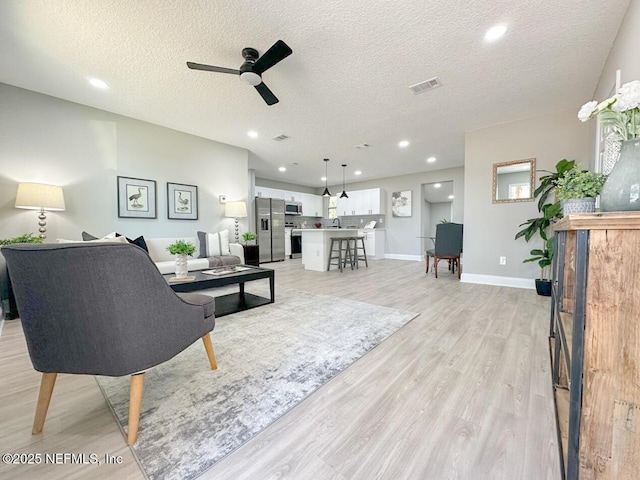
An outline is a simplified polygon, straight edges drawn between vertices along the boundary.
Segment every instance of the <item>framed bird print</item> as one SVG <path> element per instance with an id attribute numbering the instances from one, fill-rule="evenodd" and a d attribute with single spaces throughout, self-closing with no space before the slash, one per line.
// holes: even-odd
<path id="1" fill-rule="evenodd" d="M 198 220 L 198 203 L 197 186 L 172 183 L 167 183 L 167 195 L 168 219 L 191 220 Z"/>
<path id="2" fill-rule="evenodd" d="M 156 181 L 129 177 L 117 176 L 118 202 L 118 217 L 123 218 L 144 218 L 153 219 L 157 218 L 156 201 Z"/>

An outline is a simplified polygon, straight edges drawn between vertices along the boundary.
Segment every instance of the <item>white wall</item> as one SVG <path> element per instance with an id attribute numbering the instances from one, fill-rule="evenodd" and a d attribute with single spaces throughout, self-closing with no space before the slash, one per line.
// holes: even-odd
<path id="1" fill-rule="evenodd" d="M 249 191 L 248 154 L 246 150 L 151 124 L 10 86 L 0 83 L 0 212 L 0 239 L 30 232 L 37 233 L 37 213 L 33 211 L 13 208 L 18 182 L 36 182 L 56 184 L 63 187 L 67 211 L 47 213 L 48 242 L 58 237 L 79 239 L 82 229 L 99 236 L 115 230 L 128 236 L 194 236 L 197 230 L 216 230 L 222 227 L 233 229 L 233 219 L 224 218 L 224 206 L 219 203 L 218 196 L 224 194 L 231 200 L 246 200 Z M 131 219 L 117 218 L 116 179 L 118 175 L 155 180 L 157 184 L 157 219 Z M 199 220 L 193 221 L 167 219 L 166 181 L 198 186 Z M 246 220 L 241 220 L 243 232 L 246 228 Z"/>
<path id="2" fill-rule="evenodd" d="M 640 65 L 638 48 L 640 39 L 640 0 L 631 0 L 627 11 L 620 28 L 613 46 L 607 59 L 594 95 L 594 99 L 604 100 L 615 85 L 616 70 L 621 69 L 621 82 L 622 84 L 635 80 L 640 80 Z M 585 99 L 586 102 L 591 99 Z"/>
<path id="3" fill-rule="evenodd" d="M 295 192 L 307 193 L 312 194 L 317 194 L 315 188 L 286 182 L 276 181 L 268 179 L 260 178 L 255 179 L 256 186 L 278 189 Z"/>
<path id="4" fill-rule="evenodd" d="M 430 203 L 431 210 L 430 215 L 430 225 L 428 235 L 429 236 L 435 237 L 437 225 L 444 219 L 451 222 L 452 206 L 452 202 L 441 202 L 437 203 Z M 426 243 L 428 244 L 430 249 L 431 245 L 430 241 Z"/>
<path id="5" fill-rule="evenodd" d="M 517 286 L 533 286 L 533 279 L 539 278 L 539 269 L 536 263 L 523 264 L 522 260 L 529 257 L 529 251 L 540 244 L 532 242 L 528 244 L 522 239 L 514 240 L 514 236 L 522 228 L 518 225 L 538 215 L 536 202 L 492 204 L 492 168 L 494 163 L 523 159 L 536 158 L 536 169 L 539 177 L 542 169 L 555 171 L 555 164 L 563 158 L 575 159 L 586 167 L 592 147 L 589 127 L 577 119 L 576 113 L 577 109 L 491 127 L 467 133 L 465 147 L 464 247 L 463 280 L 483 283 L 500 280 L 481 278 L 477 276 L 509 277 L 514 279 L 505 283 Z M 506 266 L 499 265 L 499 256 L 507 256 Z"/>

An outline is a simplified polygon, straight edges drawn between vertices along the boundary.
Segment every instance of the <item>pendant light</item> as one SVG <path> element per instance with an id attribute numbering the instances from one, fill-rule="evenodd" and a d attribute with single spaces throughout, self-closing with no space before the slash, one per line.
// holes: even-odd
<path id="1" fill-rule="evenodd" d="M 340 165 L 343 167 L 343 190 L 339 198 L 349 198 L 345 190 L 345 169 L 347 165 L 345 164 Z"/>
<path id="2" fill-rule="evenodd" d="M 323 193 L 322 196 L 326 197 L 330 197 L 331 195 L 330 191 L 328 190 L 327 183 L 327 172 L 329 159 L 327 158 L 324 159 L 325 165 L 325 188 Z"/>

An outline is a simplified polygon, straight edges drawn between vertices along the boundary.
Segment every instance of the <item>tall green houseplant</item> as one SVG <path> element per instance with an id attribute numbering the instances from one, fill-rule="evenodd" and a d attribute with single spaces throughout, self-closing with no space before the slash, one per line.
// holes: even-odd
<path id="1" fill-rule="evenodd" d="M 547 174 L 540 177 L 540 184 L 533 193 L 538 199 L 537 205 L 540 216 L 530 219 L 519 225 L 522 229 L 515 234 L 515 239 L 523 237 L 528 242 L 537 234 L 543 242 L 541 248 L 532 249 L 530 253 L 531 257 L 524 260 L 522 263 L 537 262 L 541 269 L 540 282 L 550 282 L 550 266 L 552 262 L 554 253 L 554 243 L 551 228 L 552 224 L 562 217 L 562 209 L 559 201 L 552 202 L 548 201 L 559 181 L 569 171 L 575 168 L 575 160 L 563 159 L 557 163 L 555 172 L 540 170 Z"/>

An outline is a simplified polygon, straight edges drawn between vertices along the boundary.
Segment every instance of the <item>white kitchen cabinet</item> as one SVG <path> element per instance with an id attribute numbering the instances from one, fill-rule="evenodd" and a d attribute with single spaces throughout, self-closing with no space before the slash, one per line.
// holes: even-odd
<path id="1" fill-rule="evenodd" d="M 306 194 L 299 192 L 289 191 L 283 190 L 282 192 L 281 190 L 282 197 L 285 201 L 302 202 L 302 197 Z"/>
<path id="2" fill-rule="evenodd" d="M 313 207 L 312 211 L 315 215 L 313 216 L 322 217 L 325 215 L 324 201 L 324 197 L 320 195 L 312 195 L 312 201 Z M 304 209 L 303 212 L 304 214 Z"/>
<path id="3" fill-rule="evenodd" d="M 364 208 L 361 214 L 379 214 L 383 213 L 384 209 L 384 192 L 379 188 L 372 188 L 364 191 L 363 198 L 362 197 Z"/>
<path id="4" fill-rule="evenodd" d="M 319 217 L 323 216 L 323 200 L 322 196 L 313 194 L 303 193 L 298 193 L 300 200 L 295 201 L 301 201 L 302 205 L 302 214 L 305 216 L 312 216 Z"/>
<path id="5" fill-rule="evenodd" d="M 337 197 L 337 212 L 338 216 L 342 216 L 353 215 L 355 214 L 354 205 L 353 195 L 348 192 L 349 198 L 343 198 Z"/>
<path id="6" fill-rule="evenodd" d="M 300 202 L 303 206 L 303 214 L 310 216 L 322 216 L 323 208 L 323 196 L 306 193 L 284 190 L 267 187 L 255 186 L 255 196 L 260 197 L 282 199 L 286 201 Z"/>
<path id="7" fill-rule="evenodd" d="M 349 194 L 352 198 L 352 210 L 354 215 L 364 215 L 369 213 L 370 207 L 370 189 L 366 190 L 354 191 Z"/>
<path id="8" fill-rule="evenodd" d="M 255 186 L 254 193 L 256 197 L 262 197 L 267 198 L 267 196 L 265 193 L 265 187 L 257 186 Z"/>
<path id="9" fill-rule="evenodd" d="M 365 247 L 368 259 L 378 260 L 379 259 L 384 259 L 385 239 L 385 231 L 381 229 L 359 229 L 357 235 L 365 237 Z"/>
<path id="10" fill-rule="evenodd" d="M 285 259 L 289 258 L 291 254 L 291 236 L 292 228 L 285 228 Z"/>
<path id="11" fill-rule="evenodd" d="M 384 210 L 384 204 L 383 191 L 379 188 L 372 188 L 374 189 L 356 190 L 347 192 L 349 198 L 338 198 L 337 209 L 338 216 L 381 214 Z"/>

